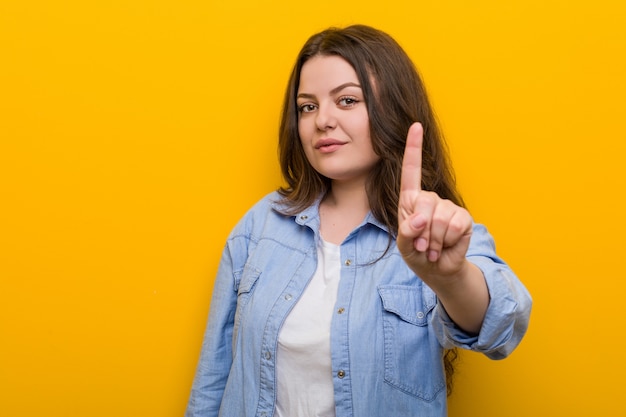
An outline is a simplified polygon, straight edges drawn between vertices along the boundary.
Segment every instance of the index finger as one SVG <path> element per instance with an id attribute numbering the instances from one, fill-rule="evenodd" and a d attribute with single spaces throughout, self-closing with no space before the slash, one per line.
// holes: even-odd
<path id="1" fill-rule="evenodd" d="M 408 132 L 402 166 L 400 191 L 421 191 L 422 152 L 423 136 L 423 128 L 420 122 L 416 122 L 411 125 Z"/>

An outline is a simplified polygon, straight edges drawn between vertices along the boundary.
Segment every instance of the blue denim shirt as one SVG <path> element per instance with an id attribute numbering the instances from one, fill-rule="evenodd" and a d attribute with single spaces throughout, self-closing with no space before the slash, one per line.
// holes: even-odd
<path id="1" fill-rule="evenodd" d="M 492 238 L 483 226 L 475 224 L 467 258 L 483 271 L 490 294 L 490 303 L 480 334 L 466 334 L 452 322 L 432 291 L 405 264 L 393 241 L 387 253 L 390 235 L 386 228 L 370 214 L 340 245 L 342 268 L 335 309 L 331 325 L 331 359 L 337 417 L 403 416 L 446 416 L 446 384 L 441 355 L 444 348 L 458 347 L 480 352 L 493 359 L 505 358 L 518 345 L 527 328 L 532 299 L 525 288 L 506 264 L 496 256 Z M 190 417 L 272 417 L 274 412 L 276 396 L 276 356 L 278 335 L 282 324 L 316 270 L 320 222 L 317 204 L 294 216 L 281 215 L 278 194 L 272 193 L 255 205 L 234 228 L 226 243 L 214 287 L 207 328 L 186 414 Z"/>

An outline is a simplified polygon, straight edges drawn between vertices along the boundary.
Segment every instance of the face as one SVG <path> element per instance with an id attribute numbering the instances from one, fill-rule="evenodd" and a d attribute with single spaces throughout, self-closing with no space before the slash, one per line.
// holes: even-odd
<path id="1" fill-rule="evenodd" d="M 364 184 L 368 174 L 379 159 L 373 149 L 370 137 L 368 113 L 362 90 L 355 71 L 349 63 L 339 56 L 315 56 L 307 61 L 301 69 L 300 82 L 297 94 L 297 103 L 299 111 L 298 130 L 307 159 L 316 171 L 334 181 L 353 182 L 360 182 Z"/>

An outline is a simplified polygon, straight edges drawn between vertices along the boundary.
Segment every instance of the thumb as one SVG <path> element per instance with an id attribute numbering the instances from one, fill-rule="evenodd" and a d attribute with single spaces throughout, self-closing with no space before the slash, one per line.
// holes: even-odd
<path id="1" fill-rule="evenodd" d="M 428 246 L 427 225 L 427 221 L 425 217 L 419 213 L 413 215 L 399 225 L 397 244 L 401 253 L 407 255 L 414 251 L 423 252 L 427 250 Z"/>
<path id="2" fill-rule="evenodd" d="M 427 227 L 427 221 L 425 217 L 419 213 L 412 216 L 409 220 L 409 224 L 412 230 L 413 234 L 413 243 L 414 249 L 420 252 L 425 252 L 428 248 L 429 243 L 429 239 Z"/>

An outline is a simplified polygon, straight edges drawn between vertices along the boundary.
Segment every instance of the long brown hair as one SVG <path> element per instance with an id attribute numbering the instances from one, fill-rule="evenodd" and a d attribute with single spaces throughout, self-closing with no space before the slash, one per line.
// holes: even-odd
<path id="1" fill-rule="evenodd" d="M 372 214 L 395 235 L 398 228 L 398 204 L 400 189 L 400 174 L 408 129 L 412 123 L 418 121 L 423 125 L 424 133 L 422 164 L 422 189 L 436 192 L 441 198 L 448 199 L 460 206 L 464 206 L 464 202 L 456 187 L 453 171 L 450 163 L 446 144 L 428 99 L 424 85 L 412 61 L 398 43 L 386 33 L 366 25 L 354 25 L 344 28 L 330 28 L 311 36 L 300 51 L 290 77 L 284 99 L 279 134 L 279 156 L 282 173 L 287 185 L 278 189 L 289 214 L 294 214 L 309 206 L 330 189 L 331 183 L 329 179 L 315 171 L 306 158 L 298 133 L 298 112 L 296 100 L 302 66 L 313 56 L 338 56 L 344 59 L 354 68 L 362 88 L 368 112 L 373 150 L 381 157 L 370 173 L 365 186 Z M 457 356 L 456 349 L 445 351 L 443 360 L 448 384 L 448 394 L 451 394 L 451 379 L 454 369 L 452 364 Z"/>

